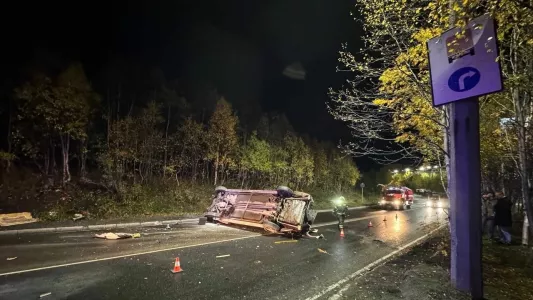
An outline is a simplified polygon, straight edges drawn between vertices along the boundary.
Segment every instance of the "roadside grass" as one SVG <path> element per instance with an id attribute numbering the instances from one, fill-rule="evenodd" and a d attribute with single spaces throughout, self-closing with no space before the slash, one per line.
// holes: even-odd
<path id="1" fill-rule="evenodd" d="M 195 215 L 203 213 L 210 204 L 214 188 L 212 184 L 195 183 L 183 180 L 178 184 L 175 180 L 159 181 L 148 184 L 124 184 L 116 191 L 112 191 L 107 187 L 101 184 L 81 184 L 75 178 L 65 186 L 58 184 L 60 178 L 49 178 L 33 174 L 23 170 L 13 172 L 8 176 L 3 176 L 0 185 L 0 213 L 4 213 L 28 211 L 34 216 L 45 222 L 70 220 L 77 212 L 85 215 L 87 220 L 118 219 L 123 218 L 165 216 L 176 216 Z M 303 188 L 302 191 L 310 193 L 313 197 L 316 209 L 329 209 L 333 207 L 332 200 L 342 195 L 345 197 L 349 206 L 358 206 L 365 205 L 376 196 L 366 195 L 363 202 L 360 192 L 356 191 L 340 193 L 330 192 L 320 188 L 310 189 Z M 229 183 L 224 183 L 229 188 L 236 186 Z M 261 187 L 270 189 L 274 187 Z M 100 177 L 96 173 L 95 178 Z"/>
<path id="2" fill-rule="evenodd" d="M 344 298 L 371 299 L 419 299 L 464 300 L 471 298 L 467 295 L 454 289 L 450 281 L 450 238 L 448 230 L 442 230 L 437 234 L 398 257 L 377 268 L 351 284 L 352 289 L 343 292 Z M 485 299 L 492 300 L 508 299 L 513 300 L 533 299 L 533 250 L 529 247 L 519 245 L 520 236 L 513 236 L 516 242 L 508 246 L 487 240 L 483 241 L 483 274 Z M 515 233 L 519 233 L 520 228 L 516 227 Z"/>
<path id="3" fill-rule="evenodd" d="M 158 184 L 144 185 L 136 184 L 124 187 L 116 194 L 94 190 L 87 190 L 71 191 L 63 201 L 51 201 L 37 214 L 42 221 L 57 221 L 71 218 L 74 213 L 84 213 L 88 219 L 101 219 L 122 218 L 142 216 L 178 216 L 202 213 L 210 204 L 213 190 L 212 186 L 187 183 L 178 184 L 160 183 Z"/>
<path id="4" fill-rule="evenodd" d="M 514 241 L 512 245 L 504 245 L 484 239 L 483 246 L 483 272 L 485 293 L 487 299 L 533 299 L 533 249 L 520 245 L 520 236 L 513 236 Z M 515 233 L 520 232 L 518 227 L 516 227 Z"/>

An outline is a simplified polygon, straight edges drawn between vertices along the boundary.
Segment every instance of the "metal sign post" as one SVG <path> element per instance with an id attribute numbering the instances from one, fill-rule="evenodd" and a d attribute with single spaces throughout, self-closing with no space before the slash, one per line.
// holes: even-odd
<path id="1" fill-rule="evenodd" d="M 362 201 L 364 201 L 364 194 L 363 192 L 365 185 L 366 184 L 362 183 L 360 185 L 361 189 L 361 193 Z"/>
<path id="2" fill-rule="evenodd" d="M 450 177 L 449 188 L 451 197 L 450 202 L 451 252 L 451 279 L 455 287 L 463 291 L 471 293 L 473 299 L 483 299 L 482 263 L 481 258 L 481 210 L 479 112 L 478 97 L 484 95 L 501 91 L 503 86 L 499 62 L 494 21 L 487 14 L 470 21 L 465 29 L 454 28 L 435 38 L 428 41 L 432 93 L 434 106 L 450 104 L 450 146 L 449 150 L 450 162 Z"/>

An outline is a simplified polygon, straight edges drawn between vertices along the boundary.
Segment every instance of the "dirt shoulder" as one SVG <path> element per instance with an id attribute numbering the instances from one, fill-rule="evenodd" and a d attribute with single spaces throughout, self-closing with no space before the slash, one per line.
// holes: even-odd
<path id="1" fill-rule="evenodd" d="M 336 289 L 334 293 L 329 295 L 329 299 L 421 299 L 447 299 L 454 300 L 471 299 L 470 296 L 454 289 L 450 282 L 450 242 L 448 232 L 444 230 L 406 253 Z M 485 241 L 483 261 L 485 292 L 485 299 L 533 299 L 531 288 L 533 284 L 533 251 L 519 245 L 504 246 L 490 241 Z"/>

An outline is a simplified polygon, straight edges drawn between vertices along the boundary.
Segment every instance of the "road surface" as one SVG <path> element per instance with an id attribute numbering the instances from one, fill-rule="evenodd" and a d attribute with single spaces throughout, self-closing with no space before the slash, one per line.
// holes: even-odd
<path id="1" fill-rule="evenodd" d="M 40 295 L 51 293 L 43 299 L 256 299 L 325 299 L 334 298 L 340 283 L 358 275 L 364 267 L 399 250 L 447 222 L 447 214 L 441 209 L 429 208 L 415 204 L 411 210 L 401 211 L 389 211 L 373 209 L 352 210 L 345 226 L 346 237 L 341 240 L 332 213 L 320 213 L 315 220 L 320 233 L 324 234 L 325 239 L 302 239 L 295 242 L 287 242 L 290 238 L 263 235 L 263 232 L 210 224 L 206 225 L 184 224 L 167 229 L 163 227 L 156 228 L 132 229 L 127 232 L 141 232 L 141 238 L 135 239 L 108 241 L 93 238 L 94 232 L 73 232 L 11 236 L 0 236 L 0 299 L 38 299 Z M 170 272 L 176 257 L 180 258 L 183 273 L 174 274 Z M 367 227 L 370 221 L 374 227 Z"/>

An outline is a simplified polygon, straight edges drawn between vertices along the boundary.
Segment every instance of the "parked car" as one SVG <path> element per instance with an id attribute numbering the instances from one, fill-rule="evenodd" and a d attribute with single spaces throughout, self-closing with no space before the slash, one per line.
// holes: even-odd
<path id="1" fill-rule="evenodd" d="M 216 187 L 211 205 L 204 214 L 208 222 L 218 222 L 224 224 L 234 224 L 260 228 L 272 233 L 289 234 L 304 234 L 308 232 L 316 216 L 316 211 L 312 209 L 313 201 L 311 195 L 303 192 L 293 191 L 287 187 L 280 186 L 275 190 L 252 190 L 230 189 L 223 187 Z"/>
<path id="2" fill-rule="evenodd" d="M 382 198 L 379 204 L 382 208 L 392 207 L 396 209 L 410 209 L 412 204 L 414 200 L 414 194 L 412 190 L 406 187 L 390 186 L 382 190 Z"/>
<path id="3" fill-rule="evenodd" d="M 416 189 L 416 193 L 420 195 L 425 196 L 432 193 L 432 191 L 428 189 Z"/>
<path id="4" fill-rule="evenodd" d="M 427 207 L 442 208 L 446 206 L 446 200 L 445 202 L 442 196 L 437 193 L 431 193 L 428 197 L 426 203 L 426 205 Z"/>

